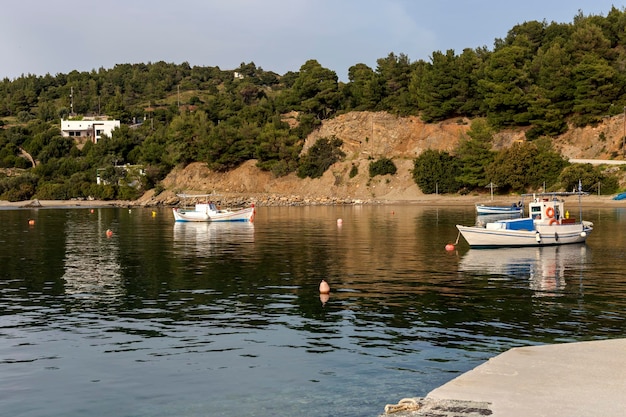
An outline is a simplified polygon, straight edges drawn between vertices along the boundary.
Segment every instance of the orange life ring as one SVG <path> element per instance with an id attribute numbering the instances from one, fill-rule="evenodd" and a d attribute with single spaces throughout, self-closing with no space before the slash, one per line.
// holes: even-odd
<path id="1" fill-rule="evenodd" d="M 556 224 L 560 224 L 558 220 L 554 218 L 551 218 L 550 222 L 549 220 L 549 225 L 552 225 L 556 223 Z"/>
<path id="2" fill-rule="evenodd" d="M 546 210 L 546 213 L 547 217 L 552 218 L 554 217 L 554 209 L 552 207 L 548 207 Z"/>

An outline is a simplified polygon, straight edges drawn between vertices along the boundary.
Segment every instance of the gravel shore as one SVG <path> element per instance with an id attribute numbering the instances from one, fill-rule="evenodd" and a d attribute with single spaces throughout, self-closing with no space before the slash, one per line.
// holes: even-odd
<path id="1" fill-rule="evenodd" d="M 508 205 L 521 200 L 521 196 L 494 196 L 493 200 L 487 195 L 421 195 L 413 199 L 394 200 L 390 199 L 374 199 L 366 200 L 339 198 L 330 196 L 313 198 L 293 195 L 288 196 L 271 194 L 255 195 L 244 194 L 238 195 L 234 194 L 219 197 L 214 200 L 224 206 L 241 206 L 248 205 L 253 203 L 258 206 L 299 206 L 322 205 L 362 205 L 385 204 L 422 205 L 453 206 L 472 206 L 478 203 L 500 205 Z M 141 200 L 134 201 L 106 200 L 31 200 L 16 202 L 0 200 L 0 208 L 64 208 L 117 207 L 141 207 L 176 206 L 179 200 L 169 200 L 161 201 L 157 199 Z M 611 196 L 588 195 L 581 198 L 582 207 L 626 207 L 626 200 L 613 200 Z M 563 199 L 571 205 L 578 203 L 578 196 L 568 196 Z"/>

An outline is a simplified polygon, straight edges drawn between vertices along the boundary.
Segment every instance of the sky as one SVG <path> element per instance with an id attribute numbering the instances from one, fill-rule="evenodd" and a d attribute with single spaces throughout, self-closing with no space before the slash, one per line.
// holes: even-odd
<path id="1" fill-rule="evenodd" d="M 348 81 L 348 68 L 361 62 L 376 70 L 378 59 L 387 57 L 390 53 L 406 55 L 411 62 L 429 59 L 433 52 L 453 50 L 458 54 L 466 48 L 486 47 L 492 51 L 495 39 L 504 38 L 513 26 L 529 21 L 571 23 L 577 14 L 606 16 L 613 6 L 623 11 L 626 1 L 586 0 L 234 0 L 5 0 L 0 15 L 0 79 L 13 79 L 26 74 L 43 75 L 113 68 L 117 64 L 131 64 L 163 61 L 176 64 L 186 62 L 193 66 L 206 66 L 229 70 L 251 62 L 264 70 L 284 74 L 289 71 L 298 71 L 307 60 L 315 59 L 324 67 L 335 71 L 341 81 Z"/>

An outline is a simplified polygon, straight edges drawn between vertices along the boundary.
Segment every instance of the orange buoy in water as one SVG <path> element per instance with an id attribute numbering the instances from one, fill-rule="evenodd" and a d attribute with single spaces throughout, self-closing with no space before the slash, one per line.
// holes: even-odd
<path id="1" fill-rule="evenodd" d="M 330 290 L 329 284 L 324 280 L 322 280 L 319 286 L 319 292 L 322 294 L 329 294 Z"/>
<path id="2" fill-rule="evenodd" d="M 340 226 L 342 225 L 343 221 L 340 217 L 338 220 L 337 218 L 337 225 Z"/>
<path id="3" fill-rule="evenodd" d="M 451 251 L 455 249 L 455 245 L 450 243 L 445 246 L 446 251 Z"/>
<path id="4" fill-rule="evenodd" d="M 329 300 L 330 296 L 329 294 L 325 294 L 321 293 L 319 297 L 320 297 L 320 301 L 322 304 L 323 307 Z"/>
<path id="5" fill-rule="evenodd" d="M 111 237 L 113 234 L 112 230 L 108 229 L 106 231 L 106 235 L 107 237 Z"/>
<path id="6" fill-rule="evenodd" d="M 29 219 L 28 224 L 31 225 L 31 226 L 35 224 L 35 220 L 31 219 Z"/>

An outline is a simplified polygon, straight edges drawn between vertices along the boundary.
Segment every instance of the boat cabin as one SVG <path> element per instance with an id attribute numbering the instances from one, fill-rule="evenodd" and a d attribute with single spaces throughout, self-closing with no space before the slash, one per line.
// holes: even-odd
<path id="1" fill-rule="evenodd" d="M 532 218 L 535 223 L 540 224 L 545 224 L 549 225 L 560 224 L 574 223 L 576 219 L 570 218 L 569 212 L 564 210 L 563 201 L 555 197 L 553 198 L 544 198 L 538 197 L 529 203 L 529 217 Z"/>
<path id="2" fill-rule="evenodd" d="M 529 212 L 528 216 L 514 219 L 505 219 L 487 223 L 485 227 L 492 230 L 504 229 L 505 230 L 535 230 L 535 225 L 549 225 L 574 224 L 576 219 L 570 217 L 569 211 L 564 210 L 564 202 L 555 197 L 549 198 L 533 196 L 533 200 L 528 204 Z"/>
<path id="3" fill-rule="evenodd" d="M 195 206 L 195 211 L 206 213 L 211 213 L 209 212 L 218 213 L 222 211 L 217 207 L 215 203 L 211 202 L 207 202 L 209 203 L 197 203 Z"/>

